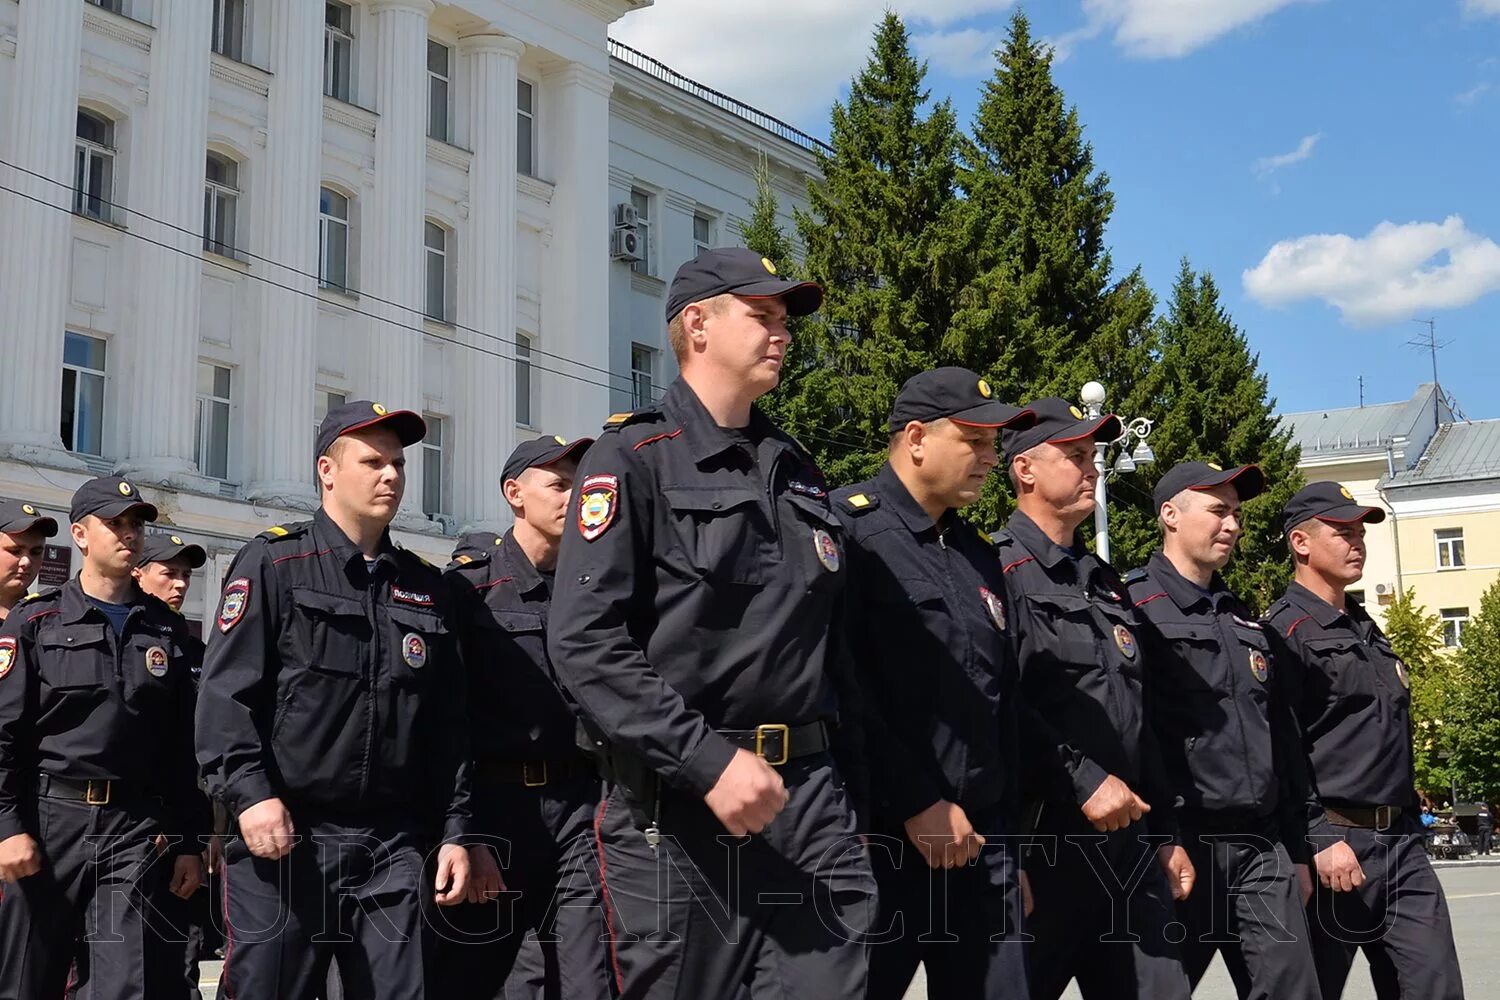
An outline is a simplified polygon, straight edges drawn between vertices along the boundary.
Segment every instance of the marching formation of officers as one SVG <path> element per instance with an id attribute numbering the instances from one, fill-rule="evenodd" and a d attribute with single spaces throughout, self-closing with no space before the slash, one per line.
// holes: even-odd
<path id="1" fill-rule="evenodd" d="M 264 531 L 236 556 L 203 647 L 176 611 L 203 550 L 144 530 L 158 513 L 126 478 L 94 478 L 73 496 L 69 529 L 83 567 L 63 588 L 25 598 L 55 523 L 27 503 L 0 503 L 0 1000 L 185 997 L 183 929 L 207 920 L 183 908 L 213 868 L 226 942 L 221 997 L 312 1000 L 333 969 L 348 998 L 902 998 L 921 962 L 931 998 L 1055 998 L 1075 980 L 1086 998 L 1186 998 L 1219 953 L 1242 998 L 1335 1000 L 1361 948 L 1381 998 L 1463 997 L 1446 900 L 1422 849 L 1412 770 L 1409 676 L 1378 627 L 1345 590 L 1362 575 L 1365 525 L 1384 518 L 1333 482 L 1307 486 L 1283 510 L 1296 581 L 1259 621 L 1219 577 L 1242 531 L 1241 506 L 1266 486 L 1260 469 L 1187 462 L 1165 473 L 1154 493 L 1162 546 L 1145 567 L 1123 576 L 1087 549 L 1078 530 L 1094 509 L 1095 444 L 1120 435 L 1117 417 L 1088 418 L 1061 398 L 1008 406 L 972 371 L 943 367 L 908 380 L 889 414 L 889 459 L 870 481 L 832 491 L 806 451 L 754 407 L 786 363 L 787 319 L 817 310 L 823 293 L 746 249 L 718 249 L 682 266 L 668 292 L 668 333 L 682 373 L 658 404 L 611 417 L 597 441 L 543 437 L 518 446 L 500 476 L 515 526 L 462 539 L 445 573 L 392 543 L 388 529 L 403 499 L 405 450 L 426 433 L 419 415 L 356 401 L 328 413 L 316 444 L 321 506 L 310 520 Z M 958 516 L 1003 462 L 1017 509 L 993 539 Z"/>

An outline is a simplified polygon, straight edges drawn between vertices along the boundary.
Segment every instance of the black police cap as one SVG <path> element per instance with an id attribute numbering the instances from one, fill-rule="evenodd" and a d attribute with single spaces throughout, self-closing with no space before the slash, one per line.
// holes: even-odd
<path id="1" fill-rule="evenodd" d="M 592 438 L 581 438 L 569 441 L 559 436 L 544 435 L 537 438 L 520 443 L 509 456 L 502 470 L 501 482 L 516 478 L 528 469 L 553 465 L 571 456 L 580 456 L 593 442 Z"/>
<path id="2" fill-rule="evenodd" d="M 389 410 L 381 404 L 365 400 L 356 400 L 332 409 L 319 426 L 315 456 L 323 456 L 338 438 L 353 431 L 376 426 L 386 426 L 397 434 L 403 447 L 408 447 L 422 440 L 426 432 L 426 423 L 420 415 L 411 410 Z"/>
<path id="3" fill-rule="evenodd" d="M 40 513 L 36 507 L 28 502 L 13 500 L 0 501 L 0 533 L 16 535 L 39 529 L 44 537 L 52 537 L 57 534 L 58 525 L 55 519 Z"/>
<path id="4" fill-rule="evenodd" d="M 1027 428 L 1005 429 L 1002 433 L 1002 446 L 1007 463 L 1016 456 L 1044 443 L 1061 444 L 1089 437 L 1096 441 L 1111 441 L 1119 437 L 1123 430 L 1123 425 L 1117 416 L 1109 414 L 1093 419 L 1087 418 L 1081 409 L 1065 400 L 1055 397 L 1046 397 L 1025 405 L 1035 416 L 1035 422 Z"/>
<path id="5" fill-rule="evenodd" d="M 142 499 L 136 487 L 126 479 L 119 477 L 99 477 L 86 482 L 74 493 L 70 507 L 70 522 L 77 523 L 90 514 L 106 519 L 117 517 L 129 510 L 138 509 L 146 521 L 156 521 L 159 512 L 154 505 Z"/>
<path id="6" fill-rule="evenodd" d="M 896 398 L 888 423 L 888 430 L 893 434 L 913 421 L 926 422 L 946 418 L 961 424 L 995 428 L 1021 428 L 1031 426 L 1036 418 L 1034 412 L 995 400 L 990 385 L 974 372 L 960 367 L 942 367 L 917 374 L 906 381 Z"/>
<path id="7" fill-rule="evenodd" d="M 207 559 L 207 553 L 201 546 L 186 542 L 180 536 L 164 534 L 151 534 L 146 538 L 136 565 L 143 566 L 152 562 L 166 563 L 183 557 L 194 570 L 204 565 Z"/>
<path id="8" fill-rule="evenodd" d="M 816 311 L 822 303 L 823 293 L 821 286 L 811 281 L 796 282 L 778 276 L 774 263 L 754 251 L 743 248 L 717 248 L 703 250 L 698 256 L 679 267 L 670 287 L 666 305 L 666 316 L 668 323 L 688 305 L 727 293 L 746 298 L 782 298 L 790 316 L 802 316 Z"/>
<path id="9" fill-rule="evenodd" d="M 1362 505 L 1356 502 L 1352 493 L 1340 483 L 1327 481 L 1314 483 L 1305 487 L 1291 498 L 1284 507 L 1283 530 L 1286 535 L 1296 526 L 1312 518 L 1333 524 L 1346 524 L 1358 522 L 1379 523 L 1385 519 L 1385 511 L 1379 507 Z"/>
<path id="10" fill-rule="evenodd" d="M 1185 490 L 1208 490 L 1228 483 L 1233 484 L 1240 501 L 1247 501 L 1261 494 L 1265 487 L 1265 478 L 1261 469 L 1253 464 L 1226 469 L 1214 464 L 1200 461 L 1186 461 L 1175 466 L 1162 476 L 1153 492 L 1154 507 L 1159 514 L 1163 505 Z"/>

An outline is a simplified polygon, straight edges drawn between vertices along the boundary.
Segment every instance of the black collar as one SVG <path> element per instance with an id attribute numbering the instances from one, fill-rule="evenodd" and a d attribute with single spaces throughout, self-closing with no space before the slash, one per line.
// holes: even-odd
<path id="1" fill-rule="evenodd" d="M 679 423 L 691 456 L 697 464 L 740 446 L 742 441 L 717 424 L 687 382 L 678 377 L 668 389 L 662 400 L 662 410 Z M 773 425 L 758 408 L 752 406 L 749 427 L 761 440 L 783 450 L 790 450 L 790 446 L 780 437 Z"/>
<path id="2" fill-rule="evenodd" d="M 1346 596 L 1346 605 L 1351 611 L 1341 611 L 1295 580 L 1288 586 L 1285 596 L 1288 601 L 1303 610 L 1324 628 L 1330 628 L 1339 624 L 1343 619 L 1348 618 L 1352 621 L 1356 619 L 1352 611 L 1354 605 Z"/>
<path id="3" fill-rule="evenodd" d="M 1061 563 L 1072 563 L 1076 558 L 1063 547 L 1058 545 L 1038 527 L 1034 521 L 1022 511 L 1016 510 L 1011 514 L 1006 527 L 1041 565 L 1049 570 L 1053 569 Z M 1081 564 L 1087 561 L 1090 555 L 1085 547 L 1081 534 L 1075 531 L 1073 542 L 1074 548 L 1085 553 L 1083 557 L 1075 560 Z"/>
<path id="4" fill-rule="evenodd" d="M 386 573 L 393 578 L 397 572 L 396 549 L 391 540 L 388 528 L 383 531 L 377 556 L 372 565 L 367 567 L 363 551 L 351 541 L 338 525 L 320 508 L 314 513 L 313 524 L 314 541 L 318 549 L 327 549 L 335 556 L 351 581 L 363 587 L 370 578 Z"/>
<path id="5" fill-rule="evenodd" d="M 92 600 L 81 588 L 80 575 L 76 574 L 61 587 L 59 609 L 62 621 L 66 623 L 76 623 L 84 620 L 91 615 L 103 616 L 104 612 L 95 605 Z M 130 606 L 131 610 L 127 618 L 136 614 L 144 604 L 144 593 L 133 586 L 130 598 L 124 603 Z"/>
<path id="6" fill-rule="evenodd" d="M 1222 600 L 1231 596 L 1218 572 L 1213 575 L 1207 593 L 1182 575 L 1162 551 L 1158 550 L 1150 557 L 1148 569 L 1152 579 L 1159 584 L 1177 606 L 1184 611 L 1204 603 L 1217 607 Z"/>
<path id="7" fill-rule="evenodd" d="M 499 548 L 519 592 L 524 594 L 544 585 L 544 579 L 515 538 L 513 529 L 508 529 L 502 539 Z"/>
<path id="8" fill-rule="evenodd" d="M 937 530 L 938 526 L 921 505 L 917 502 L 888 461 L 874 478 L 875 489 L 883 505 L 887 505 L 914 535 Z M 944 524 L 952 514 L 951 510 L 944 513 Z"/>

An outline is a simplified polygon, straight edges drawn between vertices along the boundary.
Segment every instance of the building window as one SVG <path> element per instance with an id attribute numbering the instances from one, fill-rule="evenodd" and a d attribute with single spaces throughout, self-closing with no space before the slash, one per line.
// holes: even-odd
<path id="1" fill-rule="evenodd" d="M 348 292 L 349 224 L 349 199 L 327 188 L 321 188 L 320 193 L 319 243 L 319 281 L 321 286 L 340 292 Z"/>
<path id="2" fill-rule="evenodd" d="M 535 176 L 535 122 L 534 89 L 532 84 L 524 80 L 517 81 L 517 170 L 520 175 Z"/>
<path id="3" fill-rule="evenodd" d="M 244 26 L 244 0 L 213 0 L 212 51 L 231 59 L 238 60 L 242 59 Z"/>
<path id="4" fill-rule="evenodd" d="M 318 429 L 330 411 L 344 405 L 347 401 L 346 394 L 320 389 L 315 394 L 313 436 L 316 443 Z"/>
<path id="5" fill-rule="evenodd" d="M 519 426 L 531 427 L 533 422 L 532 375 L 532 341 L 530 337 L 518 333 L 516 337 L 515 358 L 515 421 Z"/>
<path id="6" fill-rule="evenodd" d="M 429 515 L 450 514 L 450 494 L 447 483 L 444 439 L 446 427 L 444 418 L 429 414 L 423 414 L 427 427 L 427 432 L 421 443 L 423 479 L 423 512 Z"/>
<path id="7" fill-rule="evenodd" d="M 1463 528 L 1456 529 L 1439 529 L 1434 532 L 1437 555 L 1437 568 L 1442 569 L 1455 569 L 1464 567 L 1465 562 Z"/>
<path id="8" fill-rule="evenodd" d="M 1469 608 L 1457 608 L 1441 609 L 1440 614 L 1442 626 L 1443 645 L 1448 648 L 1457 648 L 1463 645 L 1462 637 L 1470 618 Z"/>
<path id="9" fill-rule="evenodd" d="M 451 52 L 449 48 L 429 39 L 427 46 L 427 54 L 429 89 L 428 137 L 445 142 L 450 141 L 450 76 Z"/>
<path id="10" fill-rule="evenodd" d="M 123 0 L 86 0 L 86 2 L 94 6 L 117 13 L 123 13 Z"/>
<path id="11" fill-rule="evenodd" d="M 195 454 L 198 467 L 203 475 L 222 480 L 228 478 L 228 451 L 230 412 L 230 392 L 231 370 L 226 367 L 200 362 L 198 366 L 197 387 L 197 425 L 195 441 Z"/>
<path id="12" fill-rule="evenodd" d="M 713 229 L 713 219 L 700 214 L 695 214 L 693 221 L 693 232 L 695 248 L 695 256 L 699 255 L 712 247 Z"/>
<path id="13" fill-rule="evenodd" d="M 239 193 L 237 185 L 238 163 L 224 156 L 210 152 L 207 156 L 204 213 L 204 249 L 228 257 L 236 257 L 236 230 Z"/>
<path id="14" fill-rule="evenodd" d="M 65 333 L 65 342 L 60 433 L 64 445 L 69 451 L 102 456 L 102 437 L 106 360 L 106 342 L 101 339 L 69 331 Z"/>
<path id="15" fill-rule="evenodd" d="M 78 214 L 108 222 L 113 221 L 113 168 L 115 155 L 113 123 L 100 115 L 80 109 L 77 114 L 75 157 L 75 177 L 73 211 Z"/>
<path id="16" fill-rule="evenodd" d="M 655 356 L 657 352 L 651 348 L 638 344 L 632 344 L 631 355 L 632 402 L 634 409 L 650 405 L 655 401 L 654 389 L 655 377 Z"/>
<path id="17" fill-rule="evenodd" d="M 441 226 L 429 221 L 424 226 L 425 286 L 425 313 L 428 318 L 441 322 L 447 322 L 448 247 L 449 243 L 448 232 Z"/>
<path id="18" fill-rule="evenodd" d="M 350 102 L 354 38 L 352 31 L 353 12 L 349 4 L 330 0 L 325 5 L 324 94 L 345 102 Z"/>
<path id="19" fill-rule="evenodd" d="M 649 275 L 654 273 L 650 215 L 652 198 L 649 193 L 637 189 L 631 191 L 631 203 L 635 209 L 638 217 L 637 230 L 639 238 L 639 248 L 641 259 L 631 263 L 632 270 L 638 274 Z"/>
<path id="20" fill-rule="evenodd" d="M 1365 591 L 1362 589 L 1346 589 L 1345 594 L 1346 598 L 1362 606 L 1365 602 Z"/>

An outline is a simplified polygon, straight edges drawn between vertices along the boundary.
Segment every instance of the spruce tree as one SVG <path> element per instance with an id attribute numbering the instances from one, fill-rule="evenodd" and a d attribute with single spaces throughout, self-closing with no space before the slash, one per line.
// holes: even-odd
<path id="1" fill-rule="evenodd" d="M 782 227 L 779 215 L 779 201 L 772 186 L 768 160 L 762 156 L 755 169 L 756 195 L 749 205 L 749 214 L 741 230 L 741 237 L 745 246 L 771 261 L 780 275 L 794 280 L 801 277 L 801 265 L 796 259 L 793 243 Z M 790 411 L 790 404 L 799 398 L 800 381 L 813 366 L 810 345 L 804 334 L 806 324 L 804 320 L 794 318 L 787 321 L 792 338 L 785 355 L 778 387 L 759 402 L 760 407 L 778 424 L 784 426 L 798 421 Z M 811 426 L 808 421 L 801 421 L 805 446 L 815 447 L 810 435 Z"/>
<path id="2" fill-rule="evenodd" d="M 803 327 L 802 367 L 779 398 L 780 415 L 788 429 L 815 450 L 831 482 L 848 482 L 872 473 L 884 459 L 887 437 L 885 422 L 900 385 L 913 374 L 947 361 L 939 347 L 951 321 L 963 248 L 957 236 L 956 155 L 959 133 L 949 102 L 931 104 L 924 83 L 927 67 L 912 55 L 908 32 L 898 16 L 887 12 L 877 27 L 868 62 L 853 81 L 847 102 L 836 102 L 831 112 L 831 154 L 817 153 L 823 179 L 809 184 L 810 211 L 798 214 L 807 274 L 824 285 L 826 296 L 820 316 Z"/>

